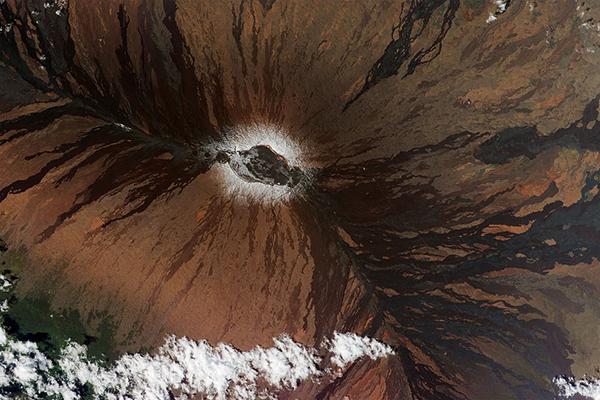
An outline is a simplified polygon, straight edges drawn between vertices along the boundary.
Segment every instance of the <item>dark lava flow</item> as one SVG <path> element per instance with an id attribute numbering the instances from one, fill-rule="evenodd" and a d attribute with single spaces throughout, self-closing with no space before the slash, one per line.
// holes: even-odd
<path id="1" fill-rule="evenodd" d="M 83 1 L 8 0 L 0 4 L 0 236 L 13 248 L 22 248 L 32 261 L 19 282 L 19 293 L 43 293 L 55 309 L 77 309 L 92 328 L 103 314 L 114 321 L 119 352 L 158 345 L 166 334 L 227 342 L 244 349 L 271 344 L 272 338 L 284 333 L 303 343 L 314 344 L 338 330 L 376 337 L 394 347 L 397 355 L 379 361 L 362 360 L 331 381 L 303 383 L 296 391 L 279 393 L 282 399 L 518 399 L 548 399 L 556 395 L 551 380 L 555 375 L 592 373 L 600 358 L 600 337 L 591 327 L 600 325 L 600 136 L 597 38 L 588 28 L 600 20 L 600 8 L 588 2 L 582 9 L 573 0 L 514 2 L 501 14 L 494 2 L 470 0 L 378 0 L 344 4 L 318 1 L 243 0 L 199 3 L 191 0 Z M 230 132 L 259 124 L 277 126 L 281 140 L 303 144 L 302 163 L 295 165 L 260 135 L 250 148 L 221 150 L 235 139 Z M 251 201 L 241 201 L 218 170 L 229 167 L 249 188 Z M 311 171 L 307 193 L 284 200 L 267 198 L 269 191 L 297 189 Z"/>

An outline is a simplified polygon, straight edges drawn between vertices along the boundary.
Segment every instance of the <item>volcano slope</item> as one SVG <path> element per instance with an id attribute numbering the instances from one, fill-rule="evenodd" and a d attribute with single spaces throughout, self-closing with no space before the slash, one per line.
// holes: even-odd
<path id="1" fill-rule="evenodd" d="M 332 381 L 304 382 L 294 391 L 281 391 L 279 398 L 360 399 L 551 399 L 556 393 L 551 379 L 562 374 L 581 376 L 600 367 L 600 125 L 598 119 L 600 92 L 600 3 L 594 1 L 372 0 L 345 2 L 262 0 L 208 1 L 184 0 L 130 0 L 68 1 L 8 0 L 0 2 L 0 236 L 30 260 L 23 268 L 16 292 L 21 296 L 46 296 L 53 310 L 78 310 L 89 329 L 97 329 L 100 314 L 112 318 L 118 351 L 134 351 L 159 345 L 166 334 L 229 343 L 244 351 L 284 333 L 309 346 L 339 330 L 374 337 L 394 347 L 395 355 L 377 360 L 360 360 Z"/>

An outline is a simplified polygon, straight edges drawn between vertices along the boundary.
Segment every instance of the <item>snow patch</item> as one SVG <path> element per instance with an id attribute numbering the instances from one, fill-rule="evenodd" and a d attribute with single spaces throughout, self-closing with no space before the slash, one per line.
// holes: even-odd
<path id="1" fill-rule="evenodd" d="M 227 163 L 217 164 L 213 167 L 218 174 L 223 185 L 224 190 L 228 196 L 247 202 L 272 203 L 291 200 L 296 197 L 301 197 L 311 178 L 310 173 L 304 167 L 304 152 L 302 146 L 291 138 L 280 128 L 274 125 L 258 124 L 253 124 L 246 126 L 234 128 L 226 132 L 226 138 L 223 142 L 215 143 L 210 146 L 216 152 L 222 151 L 231 152 L 250 149 L 255 146 L 268 145 L 272 150 L 286 159 L 290 166 L 302 168 L 305 176 L 305 180 L 291 188 L 283 185 L 267 185 L 257 182 L 248 182 L 240 179 Z"/>

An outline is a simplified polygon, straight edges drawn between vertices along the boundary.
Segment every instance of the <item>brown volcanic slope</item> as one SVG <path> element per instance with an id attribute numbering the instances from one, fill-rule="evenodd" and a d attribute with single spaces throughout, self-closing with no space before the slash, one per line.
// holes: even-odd
<path id="1" fill-rule="evenodd" d="M 117 336 L 123 350 L 158 344 L 166 333 L 230 342 L 241 348 L 271 344 L 271 338 L 284 332 L 308 345 L 340 329 L 380 338 L 394 346 L 398 355 L 384 360 L 359 362 L 335 382 L 305 384 L 289 398 L 418 399 L 545 399 L 553 397 L 552 379 L 556 374 L 592 372 L 600 363 L 600 136 L 599 111 L 600 3 L 589 1 L 512 1 L 492 24 L 485 21 L 497 6 L 484 0 L 326 1 L 69 0 L 45 8 L 42 0 L 8 0 L 0 5 L 0 234 L 35 260 L 19 288 L 22 293 L 47 292 L 56 308 L 72 307 L 89 316 L 108 311 L 117 325 Z M 300 195 L 284 201 L 246 201 L 226 188 L 229 183 L 202 153 L 207 144 L 228 141 L 229 127 L 242 127 L 255 122 L 278 125 L 289 139 L 303 145 L 303 168 L 313 176 Z"/>

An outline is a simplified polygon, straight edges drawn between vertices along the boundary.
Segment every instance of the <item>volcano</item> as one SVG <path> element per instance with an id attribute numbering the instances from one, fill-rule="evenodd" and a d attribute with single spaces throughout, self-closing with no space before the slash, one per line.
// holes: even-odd
<path id="1" fill-rule="evenodd" d="M 596 1 L 370 0 L 355 2 L 304 0 L 0 0 L 0 245 L 1 277 L 0 398 L 252 399 L 441 400 L 600 398 L 600 240 L 600 3 Z M 87 354 L 105 358 L 102 364 L 80 360 Z"/>

